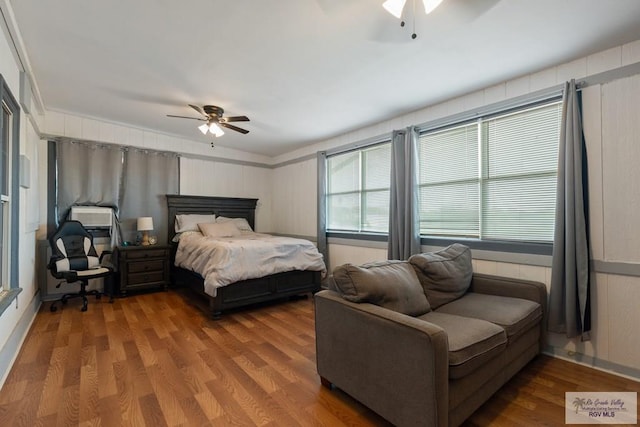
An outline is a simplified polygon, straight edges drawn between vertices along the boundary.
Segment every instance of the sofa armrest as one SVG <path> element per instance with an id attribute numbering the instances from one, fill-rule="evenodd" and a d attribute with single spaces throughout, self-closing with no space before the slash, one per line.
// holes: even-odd
<path id="1" fill-rule="evenodd" d="M 469 291 L 479 293 L 525 299 L 539 303 L 546 313 L 547 297 L 547 289 L 544 283 L 520 279 L 503 277 L 477 273 L 473 273 L 472 279 Z"/>
<path id="2" fill-rule="evenodd" d="M 408 425 L 418 419 L 426 425 L 443 426 L 448 424 L 448 343 L 446 333 L 439 327 L 431 323 L 368 303 L 352 303 L 343 299 L 337 292 L 324 290 L 315 295 L 317 369 L 320 376 L 325 380 L 332 383 L 396 425 Z"/>

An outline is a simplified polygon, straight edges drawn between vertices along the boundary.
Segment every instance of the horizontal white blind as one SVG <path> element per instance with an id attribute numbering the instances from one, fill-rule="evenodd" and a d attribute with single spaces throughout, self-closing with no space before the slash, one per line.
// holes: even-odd
<path id="1" fill-rule="evenodd" d="M 544 242 L 553 240 L 554 225 L 558 146 L 560 130 L 561 106 L 559 102 L 550 104 L 483 121 L 482 128 L 484 149 L 483 192 L 483 212 L 482 237 L 488 239 Z"/>
<path id="2" fill-rule="evenodd" d="M 420 226 L 421 235 L 472 237 L 485 239 L 544 242 L 553 241 L 558 145 L 560 128 L 561 102 L 555 102 L 487 118 L 480 118 L 475 122 L 422 133 L 419 146 Z"/>
<path id="3" fill-rule="evenodd" d="M 387 232 L 389 217 L 390 155 L 390 142 L 368 148 L 332 156 L 327 159 L 327 228 L 334 231 L 377 232 Z"/>
<path id="4" fill-rule="evenodd" d="M 476 122 L 421 135 L 419 141 L 419 169 L 420 231 L 421 235 L 442 235 L 479 237 L 479 217 L 478 128 Z"/>
<path id="5" fill-rule="evenodd" d="M 390 193 L 390 144 L 384 144 L 362 151 L 363 172 L 362 217 L 362 230 L 376 232 L 388 232 Z"/>

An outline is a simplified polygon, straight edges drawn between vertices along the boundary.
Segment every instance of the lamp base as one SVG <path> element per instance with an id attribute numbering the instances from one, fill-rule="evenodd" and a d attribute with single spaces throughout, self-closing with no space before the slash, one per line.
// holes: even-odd
<path id="1" fill-rule="evenodd" d="M 150 245 L 148 231 L 143 231 L 142 234 L 142 239 L 141 244 L 142 246 L 146 246 Z"/>

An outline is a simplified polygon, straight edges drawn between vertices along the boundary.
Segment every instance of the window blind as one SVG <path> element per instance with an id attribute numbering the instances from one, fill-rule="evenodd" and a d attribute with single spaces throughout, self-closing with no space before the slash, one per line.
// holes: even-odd
<path id="1" fill-rule="evenodd" d="M 423 134 L 419 139 L 419 173 L 420 231 L 421 235 L 451 235 L 471 237 L 479 237 L 479 203 L 480 199 L 478 181 L 478 127 L 476 122 L 439 131 Z"/>
<path id="2" fill-rule="evenodd" d="M 422 133 L 419 141 L 420 231 L 422 235 L 473 237 L 483 239 L 548 242 L 553 240 L 556 185 L 557 155 L 560 127 L 561 105 L 558 101 L 548 103 L 500 115 L 480 118 L 473 122 Z"/>
<path id="3" fill-rule="evenodd" d="M 389 210 L 390 155 L 390 144 L 386 143 L 368 148 L 332 156 L 327 159 L 327 229 L 339 231 L 374 232 L 388 232 Z"/>
<path id="4" fill-rule="evenodd" d="M 532 241 L 552 241 L 554 230 L 558 144 L 560 131 L 561 109 L 560 103 L 555 103 L 487 120 L 482 123 L 483 140 L 486 147 L 483 153 L 482 196 L 482 237 L 488 239 Z"/>

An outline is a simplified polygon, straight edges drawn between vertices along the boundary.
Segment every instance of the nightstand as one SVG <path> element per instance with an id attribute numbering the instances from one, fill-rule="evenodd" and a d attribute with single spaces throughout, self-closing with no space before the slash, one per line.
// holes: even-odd
<path id="1" fill-rule="evenodd" d="M 115 259 L 115 263 L 118 267 L 118 273 L 119 295 L 126 296 L 127 292 L 132 291 L 156 288 L 160 288 L 166 290 L 170 282 L 169 268 L 170 250 L 170 246 L 166 245 L 151 245 L 147 246 L 118 246 L 114 253 Z"/>

